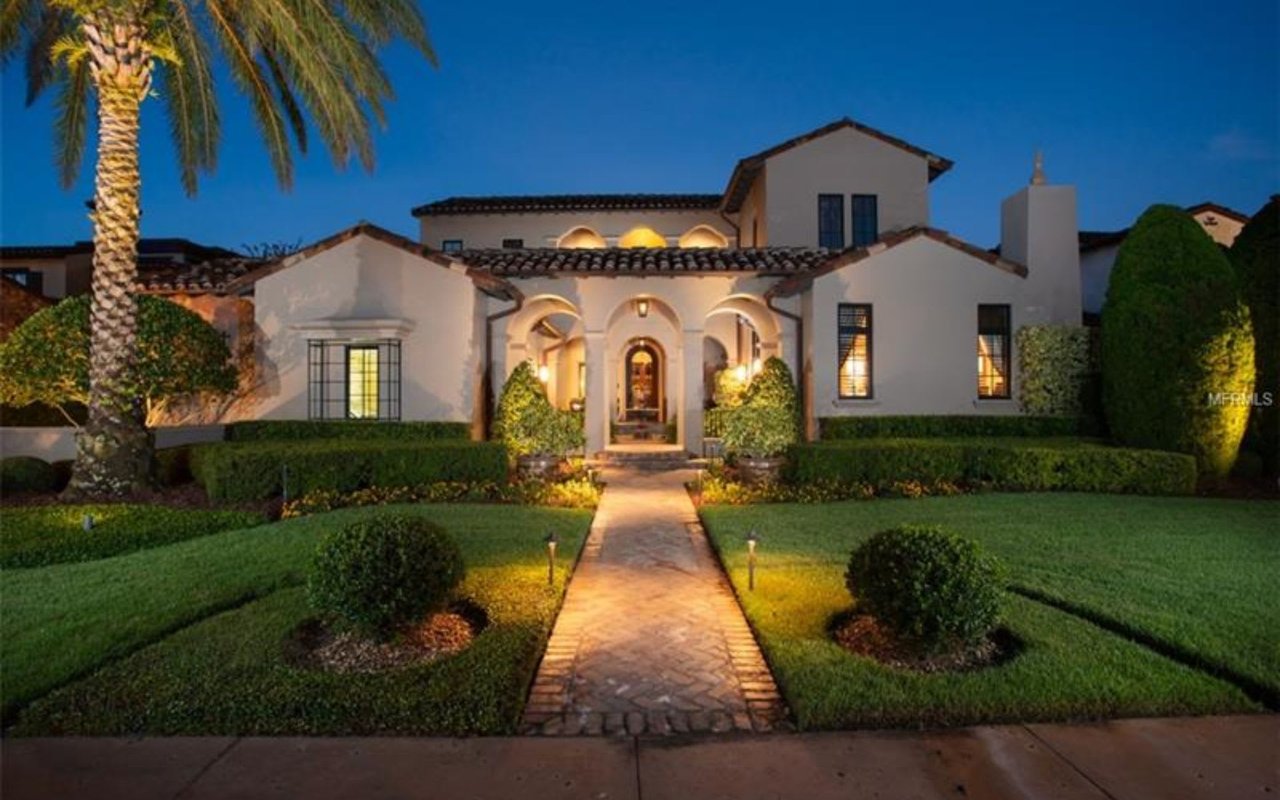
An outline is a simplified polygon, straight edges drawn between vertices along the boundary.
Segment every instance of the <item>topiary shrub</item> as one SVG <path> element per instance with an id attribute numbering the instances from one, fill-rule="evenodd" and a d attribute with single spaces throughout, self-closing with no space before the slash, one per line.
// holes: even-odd
<path id="1" fill-rule="evenodd" d="M 1250 432 L 1267 473 L 1273 475 L 1280 474 L 1280 195 L 1273 195 L 1269 202 L 1247 223 L 1232 245 L 1229 256 L 1239 279 L 1244 300 L 1250 309 L 1254 331 L 1256 370 L 1256 406 L 1251 417 Z"/>
<path id="2" fill-rule="evenodd" d="M 1254 381 L 1253 337 L 1247 309 L 1241 301 L 1236 275 L 1223 252 L 1188 214 L 1174 206 L 1153 206 L 1139 219 L 1119 249 L 1102 312 L 1103 401 L 1108 424 L 1116 441 L 1126 445 L 1194 454 L 1203 475 L 1214 477 L 1226 475 L 1235 461 L 1250 407 L 1232 399 L 1252 392 Z"/>
<path id="3" fill-rule="evenodd" d="M 739 376 L 738 368 L 727 367 L 716 372 L 714 378 L 714 384 L 713 401 L 716 408 L 725 409 L 733 409 L 742 405 L 747 385 L 746 380 Z"/>
<path id="4" fill-rule="evenodd" d="M 531 364 L 526 361 L 520 363 L 508 378 L 501 394 L 495 416 L 493 438 L 503 443 L 512 457 L 531 455 L 562 457 L 586 443 L 581 418 L 577 413 L 555 409 L 546 397 L 545 389 L 535 374 Z"/>
<path id="5" fill-rule="evenodd" d="M 782 409 L 770 407 L 745 405 L 733 410 L 724 416 L 722 433 L 726 454 L 755 459 L 765 459 L 784 454 L 796 441 L 796 427 L 794 417 Z"/>
<path id="6" fill-rule="evenodd" d="M 464 577 L 465 570 L 461 553 L 455 542 L 439 526 L 422 517 L 388 513 L 352 522 L 324 537 L 316 552 L 308 585 L 308 598 L 315 609 L 336 616 L 363 633 L 384 639 L 403 627 L 418 621 L 431 612 L 443 608 L 451 593 Z"/>
<path id="7" fill-rule="evenodd" d="M 1019 355 L 1019 400 L 1022 411 L 1026 414 L 1056 416 L 1076 416 L 1082 412 L 1082 400 L 1086 379 L 1090 371 L 1090 331 L 1085 327 L 1061 325 L 1033 325 L 1020 328 L 1017 333 L 1015 350 Z"/>
<path id="8" fill-rule="evenodd" d="M 765 361 L 760 372 L 752 379 L 743 396 L 743 404 L 747 406 L 775 408 L 782 410 L 794 420 L 798 434 L 800 427 L 800 410 L 795 381 L 789 368 L 782 359 L 772 356 Z"/>
<path id="9" fill-rule="evenodd" d="M 996 561 L 983 553 L 976 543 L 935 527 L 903 526 L 877 533 L 852 552 L 845 579 L 858 611 L 868 614 L 890 630 L 899 640 L 921 654 L 932 655 L 961 652 L 979 645 L 996 625 L 999 616 L 1001 569 Z"/>
<path id="10" fill-rule="evenodd" d="M 0 459 L 0 497 L 25 492 L 51 492 L 57 489 L 58 477 L 55 468 L 49 463 L 39 458 L 27 456 L 14 456 Z"/>

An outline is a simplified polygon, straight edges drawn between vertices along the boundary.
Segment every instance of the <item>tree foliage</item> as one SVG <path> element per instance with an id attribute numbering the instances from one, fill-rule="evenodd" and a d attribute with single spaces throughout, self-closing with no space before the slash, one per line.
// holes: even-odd
<path id="1" fill-rule="evenodd" d="M 499 399 L 495 416 L 493 438 L 503 443 L 511 456 L 537 455 L 563 456 L 584 444 L 585 440 L 580 417 L 572 412 L 555 409 L 547 398 L 545 388 L 538 379 L 531 364 L 525 360 L 519 364 L 508 378 Z"/>
<path id="2" fill-rule="evenodd" d="M 723 420 L 725 448 L 731 454 L 755 458 L 763 458 L 779 455 L 798 440 L 800 427 L 799 406 L 795 384 L 790 371 L 785 362 L 776 357 L 770 357 L 745 390 L 741 405 L 726 412 Z"/>
<path id="3" fill-rule="evenodd" d="M 1102 353 L 1104 409 L 1114 438 L 1125 445 L 1190 453 L 1196 457 L 1202 475 L 1224 476 L 1235 462 L 1249 408 L 1241 400 L 1252 391 L 1254 380 L 1253 340 L 1248 311 L 1241 299 L 1236 275 L 1223 252 L 1188 214 L 1174 206 L 1156 205 L 1143 213 L 1118 251 L 1102 314 Z"/>
<path id="4" fill-rule="evenodd" d="M 1255 440 L 1265 468 L 1272 475 L 1280 473 L 1280 195 L 1273 195 L 1269 202 L 1248 222 L 1231 247 L 1229 255 L 1240 281 L 1243 298 L 1250 309 L 1254 330 L 1257 404 L 1251 419 L 1250 438 Z"/>
<path id="5" fill-rule="evenodd" d="M 222 395 L 235 390 L 237 378 L 228 349 L 220 333 L 194 312 L 158 297 L 139 295 L 138 354 L 130 381 L 134 392 L 145 402 L 148 423 L 153 425 L 168 403 L 200 394 Z M 90 347 L 89 296 L 76 296 L 41 311 L 24 321 L 0 347 L 0 402 L 17 406 L 39 402 L 64 409 L 68 403 L 83 403 L 88 400 Z"/>
<path id="6" fill-rule="evenodd" d="M 1034 415 L 1069 416 L 1081 414 L 1085 380 L 1090 370 L 1090 352 L 1089 330 L 1080 326 L 1054 325 L 1028 325 L 1018 330 L 1015 347 L 1019 360 L 1019 402 L 1024 413 Z"/>

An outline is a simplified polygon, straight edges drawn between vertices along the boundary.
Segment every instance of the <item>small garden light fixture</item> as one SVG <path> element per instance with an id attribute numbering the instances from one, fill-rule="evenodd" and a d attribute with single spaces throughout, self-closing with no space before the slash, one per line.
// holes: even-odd
<path id="1" fill-rule="evenodd" d="M 281 476 L 282 498 L 283 503 L 287 504 L 289 501 L 289 476 L 290 478 L 289 468 L 287 464 L 281 466 Z"/>
<path id="2" fill-rule="evenodd" d="M 82 530 L 87 533 L 92 531 L 94 526 L 94 519 L 92 514 L 84 514 L 82 518 Z"/>
<path id="3" fill-rule="evenodd" d="M 555 560 L 556 549 L 558 542 L 558 535 L 553 531 L 548 533 L 544 539 L 547 546 L 548 566 L 548 586 L 554 585 Z"/>
<path id="4" fill-rule="evenodd" d="M 750 591 L 754 591 L 755 585 L 756 551 L 760 538 L 755 530 L 751 530 L 747 535 L 746 539 L 748 550 L 748 587 Z"/>

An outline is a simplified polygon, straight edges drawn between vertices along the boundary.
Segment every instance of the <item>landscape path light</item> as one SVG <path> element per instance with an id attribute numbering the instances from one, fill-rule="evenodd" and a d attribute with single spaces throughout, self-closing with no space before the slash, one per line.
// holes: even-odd
<path id="1" fill-rule="evenodd" d="M 546 535 L 544 539 L 547 546 L 548 568 L 548 586 L 554 586 L 555 557 L 558 540 L 558 535 L 553 531 Z"/>
<path id="2" fill-rule="evenodd" d="M 82 518 L 82 530 L 85 532 L 91 532 L 94 526 L 94 519 L 92 514 L 84 514 Z"/>
<path id="3" fill-rule="evenodd" d="M 748 550 L 748 587 L 750 591 L 754 591 L 755 585 L 756 551 L 760 537 L 754 529 L 748 533 L 746 539 Z"/>

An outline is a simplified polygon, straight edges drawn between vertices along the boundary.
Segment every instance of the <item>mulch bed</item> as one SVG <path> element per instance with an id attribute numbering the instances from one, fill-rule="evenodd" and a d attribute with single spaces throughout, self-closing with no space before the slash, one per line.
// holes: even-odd
<path id="1" fill-rule="evenodd" d="M 959 653 L 930 656 L 921 656 L 903 643 L 872 617 L 867 615 L 850 615 L 834 624 L 832 635 L 836 642 L 851 653 L 871 658 L 889 667 L 926 673 L 957 672 L 971 671 L 1003 663 L 1016 653 L 1016 641 L 1010 632 L 998 628 L 977 648 Z"/>
<path id="2" fill-rule="evenodd" d="M 380 642 L 350 631 L 333 629 L 321 619 L 312 619 L 303 623 L 286 643 L 286 658 L 296 666 L 341 674 L 382 672 L 423 665 L 465 649 L 478 632 L 471 620 L 454 610 L 434 614 L 390 641 Z"/>

